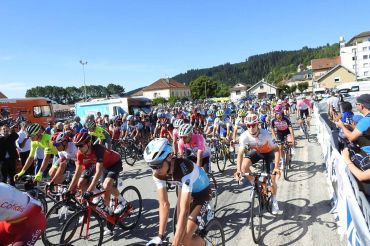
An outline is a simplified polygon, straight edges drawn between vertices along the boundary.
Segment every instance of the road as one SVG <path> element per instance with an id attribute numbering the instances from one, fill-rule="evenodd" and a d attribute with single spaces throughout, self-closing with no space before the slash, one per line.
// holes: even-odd
<path id="1" fill-rule="evenodd" d="M 298 143 L 292 165 L 293 169 L 288 175 L 289 181 L 285 181 L 282 176 L 278 182 L 279 189 L 278 194 L 279 205 L 281 212 L 275 216 L 270 214 L 264 217 L 261 245 L 345 245 L 345 241 L 340 241 L 333 215 L 330 212 L 330 205 L 325 174 L 325 167 L 319 146 L 316 140 L 314 126 L 311 126 L 311 141 L 304 140 L 301 132 L 296 131 Z M 245 185 L 239 185 L 232 178 L 235 168 L 231 163 L 223 174 L 217 173 L 215 165 L 213 168 L 219 188 L 219 197 L 216 214 L 223 224 L 227 245 L 239 246 L 254 245 L 249 226 L 250 188 Z M 123 186 L 134 185 L 139 188 L 143 201 L 143 211 L 140 223 L 133 231 L 120 231 L 113 237 L 104 237 L 104 245 L 143 245 L 152 237 L 157 235 L 158 223 L 157 199 L 156 192 L 151 176 L 151 172 L 143 161 L 135 163 L 133 167 L 125 165 L 123 175 Z M 170 192 L 171 214 L 176 200 L 175 192 Z M 172 231 L 170 222 L 167 230 Z M 39 240 L 38 245 L 43 245 Z"/>

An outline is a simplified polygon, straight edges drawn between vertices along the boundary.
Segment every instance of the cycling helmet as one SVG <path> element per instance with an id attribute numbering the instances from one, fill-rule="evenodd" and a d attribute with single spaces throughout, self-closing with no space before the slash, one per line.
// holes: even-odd
<path id="1" fill-rule="evenodd" d="M 220 117 L 224 116 L 224 110 L 220 110 L 216 112 L 216 117 Z"/>
<path id="2" fill-rule="evenodd" d="M 85 124 L 88 129 L 91 129 L 96 127 L 96 123 L 93 121 L 87 121 Z"/>
<path id="3" fill-rule="evenodd" d="M 53 144 L 57 143 L 61 143 L 61 142 L 69 140 L 68 139 L 68 137 L 66 133 L 62 132 L 57 132 L 53 134 L 51 138 L 51 140 Z"/>
<path id="4" fill-rule="evenodd" d="M 73 142 L 76 146 L 89 142 L 91 140 L 91 136 L 87 133 L 85 132 L 81 132 L 83 133 L 78 133 L 74 136 L 73 141 Z"/>
<path id="5" fill-rule="evenodd" d="M 28 135 L 34 135 L 38 133 L 41 129 L 41 126 L 37 123 L 32 123 L 34 124 L 30 124 L 27 128 L 26 131 Z"/>
<path id="6" fill-rule="evenodd" d="M 179 128 L 183 123 L 184 125 L 184 120 L 182 119 L 176 119 L 173 124 L 173 125 L 175 128 Z"/>
<path id="7" fill-rule="evenodd" d="M 132 115 L 128 115 L 127 117 L 127 121 L 134 120 L 134 116 Z"/>
<path id="8" fill-rule="evenodd" d="M 210 115 L 214 113 L 215 112 L 211 109 L 210 108 L 207 112 L 207 115 Z"/>
<path id="9" fill-rule="evenodd" d="M 282 106 L 280 105 L 276 105 L 273 110 L 274 113 L 279 112 L 283 111 L 282 110 Z"/>
<path id="10" fill-rule="evenodd" d="M 157 138 L 149 142 L 144 151 L 144 159 L 149 165 L 150 166 L 156 166 L 162 163 L 168 156 L 170 154 L 173 152 L 172 147 L 168 140 L 165 138 Z"/>
<path id="11" fill-rule="evenodd" d="M 245 119 L 244 122 L 245 120 L 245 124 L 250 125 L 259 123 L 258 122 L 258 117 L 257 115 L 252 113 L 253 114 L 248 114 Z"/>
<path id="12" fill-rule="evenodd" d="M 182 124 L 179 128 L 179 135 L 180 137 L 187 136 L 193 132 L 193 128 L 192 125 L 187 123 L 188 124 Z"/>
<path id="13" fill-rule="evenodd" d="M 243 109 L 239 109 L 238 113 L 238 117 L 245 117 L 247 114 L 247 112 Z"/>

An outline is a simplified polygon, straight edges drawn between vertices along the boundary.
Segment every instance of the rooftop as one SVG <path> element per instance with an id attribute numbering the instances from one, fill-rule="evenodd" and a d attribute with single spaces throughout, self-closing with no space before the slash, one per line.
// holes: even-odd
<path id="1" fill-rule="evenodd" d="M 317 70 L 330 69 L 336 66 L 337 65 L 341 64 L 341 57 L 339 56 L 335 56 L 337 57 L 332 57 L 316 59 L 311 60 L 312 71 L 313 70 Z"/>
<path id="2" fill-rule="evenodd" d="M 355 40 L 361 38 L 366 37 L 370 37 L 370 31 L 366 31 L 368 32 L 363 32 L 351 38 L 347 43 L 347 45 L 352 45 Z"/>
<path id="3" fill-rule="evenodd" d="M 4 94 L 0 91 L 0 98 L 7 98 Z"/>
<path id="4" fill-rule="evenodd" d="M 149 91 L 165 89 L 186 89 L 189 88 L 185 85 L 176 81 L 176 80 L 168 78 L 161 78 L 150 85 L 144 88 L 143 91 Z"/>

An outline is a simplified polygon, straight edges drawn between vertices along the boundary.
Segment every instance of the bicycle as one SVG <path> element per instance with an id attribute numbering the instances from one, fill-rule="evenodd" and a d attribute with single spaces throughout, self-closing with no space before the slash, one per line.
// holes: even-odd
<path id="1" fill-rule="evenodd" d="M 255 172 L 251 173 L 242 173 L 241 176 L 250 176 L 254 177 L 254 186 L 252 191 L 251 200 L 250 219 L 251 217 L 251 228 L 253 240 L 257 245 L 259 242 L 261 237 L 262 221 L 263 215 L 265 211 L 272 212 L 272 200 L 271 185 L 272 187 L 271 180 L 271 175 L 265 172 Z"/>
<path id="2" fill-rule="evenodd" d="M 108 208 L 109 212 L 92 202 L 93 198 L 102 195 L 105 191 L 100 192 L 91 196 L 86 202 L 88 203 L 82 205 L 82 209 L 69 218 L 62 230 L 60 240 L 60 244 L 75 244 L 78 240 L 78 244 L 93 245 L 101 245 L 102 243 L 104 231 L 103 220 L 107 221 L 107 227 L 112 232 L 116 225 L 117 225 L 123 229 L 133 229 L 137 224 L 140 218 L 142 209 L 142 200 L 141 195 L 137 188 L 133 186 L 128 186 L 121 191 L 121 194 L 124 198 L 126 202 L 126 206 L 124 212 L 120 215 L 116 215 L 111 212 L 119 204 L 116 198 L 113 207 Z M 137 197 L 132 199 L 129 193 L 129 192 L 133 192 L 132 194 Z"/>
<path id="3" fill-rule="evenodd" d="M 200 211 L 200 215 L 196 217 L 198 222 L 198 228 L 194 234 L 199 236 L 212 245 L 225 245 L 225 238 L 223 228 L 221 222 L 214 216 L 215 212 L 211 205 L 210 205 L 208 200 L 202 207 Z M 173 217 L 173 233 L 175 234 L 176 230 L 177 218 L 177 205 L 174 210 Z M 192 205 L 189 206 L 192 207 Z"/>
<path id="4" fill-rule="evenodd" d="M 284 142 L 281 142 L 278 144 L 283 146 L 282 164 L 283 174 L 285 180 L 288 180 L 288 170 L 291 169 L 291 158 L 292 160 L 291 146 L 289 142 L 285 139 Z"/>
<path id="5" fill-rule="evenodd" d="M 309 135 L 308 128 L 309 130 L 306 120 L 306 118 L 304 117 L 300 119 L 302 120 L 301 128 L 304 134 L 305 138 L 309 141 Z"/>

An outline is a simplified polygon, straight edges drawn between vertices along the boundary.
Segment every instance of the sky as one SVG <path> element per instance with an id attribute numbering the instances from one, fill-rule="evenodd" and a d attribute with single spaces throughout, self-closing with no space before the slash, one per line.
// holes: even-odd
<path id="1" fill-rule="evenodd" d="M 106 85 L 110 83 L 120 84 L 128 91 L 150 84 L 162 77 L 172 77 L 191 69 L 207 68 L 229 62 L 234 63 L 245 61 L 249 56 L 277 50 L 295 50 L 305 46 L 315 47 L 338 42 L 340 35 L 347 41 L 355 35 L 370 30 L 369 0 L 348 1 L 332 0 L 293 1 L 287 0 L 278 1 L 272 0 L 261 1 L 241 0 L 154 0 L 150 1 L 108 0 L 66 0 L 60 1 L 40 0 L 36 1 L 16 0 L 0 0 L 0 91 L 10 98 L 24 97 L 27 89 L 37 86 L 53 85 L 58 86 L 83 86 L 83 70 L 80 60 L 87 63 L 85 67 L 87 85 L 96 84 Z"/>

